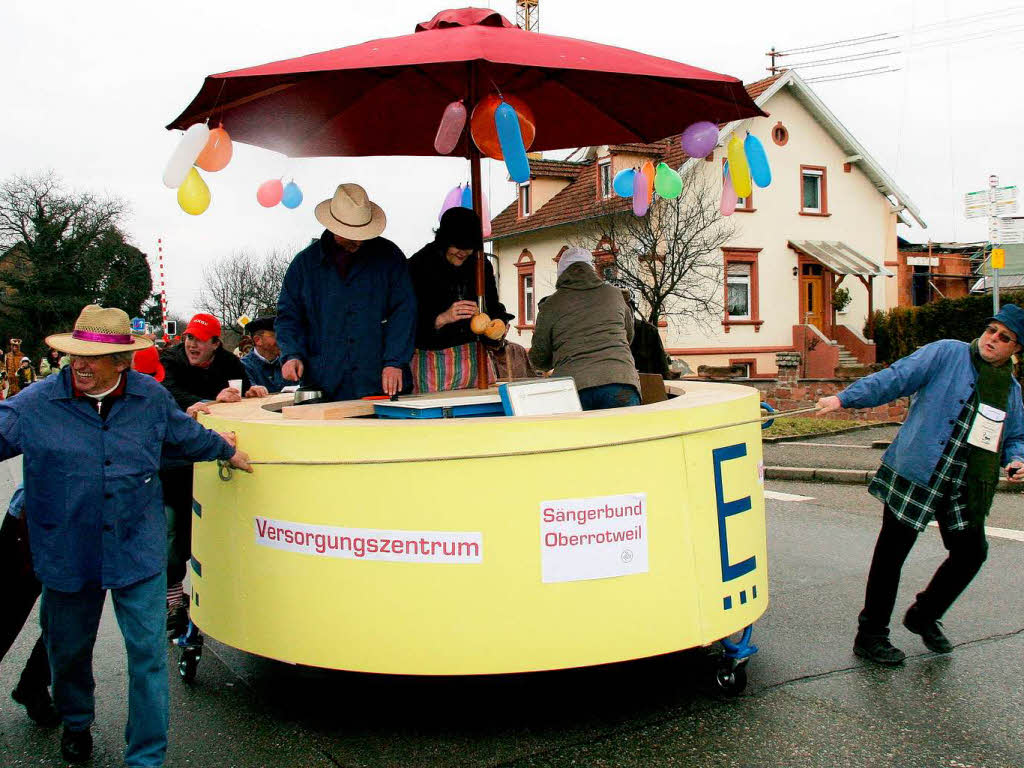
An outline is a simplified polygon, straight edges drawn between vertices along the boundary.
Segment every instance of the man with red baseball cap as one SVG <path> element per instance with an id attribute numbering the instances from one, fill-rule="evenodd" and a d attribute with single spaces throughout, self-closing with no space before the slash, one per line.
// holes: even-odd
<path id="1" fill-rule="evenodd" d="M 219 320 L 210 313 L 198 313 L 190 320 L 183 335 L 183 343 L 166 349 L 161 354 L 164 376 L 163 385 L 168 389 L 180 408 L 193 416 L 200 412 L 209 412 L 208 402 L 239 402 L 243 397 L 261 397 L 269 394 L 263 386 L 252 386 L 243 365 L 237 357 L 223 348 L 220 337 L 222 330 Z M 192 465 L 166 468 L 161 471 L 165 504 L 168 509 L 168 631 L 174 636 L 183 632 L 187 624 L 182 587 L 186 566 L 191 555 Z M 240 390 L 228 385 L 231 380 L 241 380 Z"/>

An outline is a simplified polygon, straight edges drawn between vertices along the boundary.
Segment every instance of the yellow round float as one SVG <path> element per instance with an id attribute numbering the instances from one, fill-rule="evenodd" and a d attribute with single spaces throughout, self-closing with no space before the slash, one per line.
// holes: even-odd
<path id="1" fill-rule="evenodd" d="M 425 675 L 467 675 L 559 669 L 641 658 L 710 644 L 746 629 L 767 609 L 768 591 L 759 397 L 753 388 L 715 383 L 667 382 L 668 401 L 636 407 L 541 417 L 491 417 L 421 420 L 331 418 L 330 405 L 287 407 L 290 394 L 214 406 L 204 425 L 233 433 L 254 461 L 254 475 L 197 464 L 193 526 L 192 617 L 205 633 L 235 648 L 286 662 L 360 672 Z M 734 670 L 753 652 L 748 633 L 729 657 Z"/>

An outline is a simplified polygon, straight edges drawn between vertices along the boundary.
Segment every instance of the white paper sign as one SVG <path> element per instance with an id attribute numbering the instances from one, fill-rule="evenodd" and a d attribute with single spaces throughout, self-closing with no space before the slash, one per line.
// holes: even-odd
<path id="1" fill-rule="evenodd" d="M 540 538 L 543 582 L 548 583 L 607 578 L 648 572 L 648 537 L 645 493 L 585 498 L 576 498 L 542 501 L 540 505 Z"/>

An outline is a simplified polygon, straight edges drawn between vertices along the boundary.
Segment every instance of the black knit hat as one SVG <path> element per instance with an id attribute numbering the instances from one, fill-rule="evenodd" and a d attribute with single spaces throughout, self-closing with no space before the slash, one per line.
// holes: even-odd
<path id="1" fill-rule="evenodd" d="M 275 316 L 263 316 L 250 321 L 245 328 L 245 333 L 250 336 L 261 331 L 273 331 L 275 323 Z"/>
<path id="2" fill-rule="evenodd" d="M 444 249 L 453 246 L 461 250 L 482 250 L 483 246 L 482 227 L 480 219 L 473 210 L 461 207 L 454 207 L 447 210 L 440 219 L 440 225 L 435 235 L 435 241 Z"/>

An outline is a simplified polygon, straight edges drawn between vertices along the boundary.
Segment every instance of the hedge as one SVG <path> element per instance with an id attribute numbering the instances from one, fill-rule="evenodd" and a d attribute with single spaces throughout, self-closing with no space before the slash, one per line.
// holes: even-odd
<path id="1" fill-rule="evenodd" d="M 919 307 L 909 308 L 897 308 L 887 311 L 876 311 L 873 316 L 874 338 L 878 363 L 889 364 L 911 353 L 920 346 L 941 339 L 950 338 L 968 341 L 978 337 L 987 320 L 992 314 L 992 295 L 977 295 L 954 299 L 943 299 Z M 1007 291 L 1001 293 L 1001 304 L 1014 303 L 1024 308 L 1024 291 Z"/>

